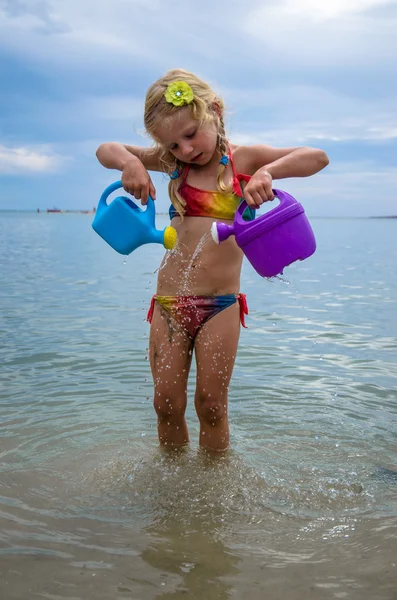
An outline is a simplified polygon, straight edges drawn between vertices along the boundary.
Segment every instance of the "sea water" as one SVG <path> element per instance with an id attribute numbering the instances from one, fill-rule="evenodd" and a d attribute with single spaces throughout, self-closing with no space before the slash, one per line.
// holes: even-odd
<path id="1" fill-rule="evenodd" d="M 231 452 L 220 458 L 198 452 L 198 425 L 192 402 L 195 369 L 193 363 L 187 418 L 192 445 L 184 452 L 166 455 L 158 449 L 150 370 L 147 355 L 149 325 L 144 321 L 163 253 L 159 244 L 140 247 L 126 261 L 91 230 L 91 215 L 62 214 L 0 213 L 0 411 L 1 433 L 0 500 L 0 596 L 2 600 L 29 598 L 64 599 L 262 599 L 282 600 L 335 598 L 393 600 L 397 589 L 397 277 L 397 220 L 311 219 L 318 245 L 314 257 L 286 268 L 283 278 L 270 280 L 260 278 L 245 260 L 241 287 L 249 303 L 248 329 L 243 331 L 230 391 Z M 156 227 L 166 227 L 165 216 Z"/>

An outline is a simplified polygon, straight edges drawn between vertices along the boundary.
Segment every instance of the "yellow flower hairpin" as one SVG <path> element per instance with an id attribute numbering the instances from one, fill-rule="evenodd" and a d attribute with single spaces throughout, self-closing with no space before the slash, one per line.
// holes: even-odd
<path id="1" fill-rule="evenodd" d="M 189 104 L 193 101 L 194 97 L 193 91 L 189 84 L 183 81 L 174 81 L 168 85 L 166 92 L 164 94 L 166 101 L 176 106 L 181 106 Z"/>

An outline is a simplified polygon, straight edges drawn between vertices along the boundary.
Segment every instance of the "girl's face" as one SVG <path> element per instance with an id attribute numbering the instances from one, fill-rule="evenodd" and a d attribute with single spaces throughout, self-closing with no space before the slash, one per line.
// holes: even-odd
<path id="1" fill-rule="evenodd" d="M 176 159 L 185 163 L 196 164 L 202 166 L 207 164 L 213 157 L 217 148 L 218 131 L 216 121 L 208 122 L 201 124 L 191 116 L 190 107 L 183 107 L 165 121 L 157 126 L 154 132 L 154 137 L 162 145 L 171 152 Z"/>

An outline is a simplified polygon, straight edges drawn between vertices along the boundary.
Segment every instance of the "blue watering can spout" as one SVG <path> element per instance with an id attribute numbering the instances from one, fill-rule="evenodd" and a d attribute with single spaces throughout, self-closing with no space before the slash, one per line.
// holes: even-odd
<path id="1" fill-rule="evenodd" d="M 143 210 L 129 198 L 125 196 L 116 197 L 109 205 L 107 201 L 109 195 L 122 187 L 121 179 L 113 183 L 106 188 L 100 197 L 92 227 L 111 247 L 121 254 L 127 255 L 140 246 L 147 243 L 159 243 L 169 250 L 175 247 L 177 240 L 177 235 L 175 229 L 167 226 L 164 230 L 157 230 L 155 226 L 155 205 L 153 199 L 149 196 L 146 210 Z"/>

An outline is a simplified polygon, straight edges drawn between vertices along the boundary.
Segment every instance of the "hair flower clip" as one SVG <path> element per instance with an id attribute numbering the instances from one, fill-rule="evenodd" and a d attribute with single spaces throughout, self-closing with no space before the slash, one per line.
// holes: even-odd
<path id="1" fill-rule="evenodd" d="M 180 171 L 177 169 L 176 169 L 172 171 L 169 176 L 170 176 L 170 179 L 178 179 L 180 175 Z"/>
<path id="2" fill-rule="evenodd" d="M 183 81 L 174 81 L 168 85 L 166 92 L 164 94 L 166 101 L 176 106 L 181 106 L 189 104 L 193 101 L 194 97 L 193 91 L 189 84 Z"/>

